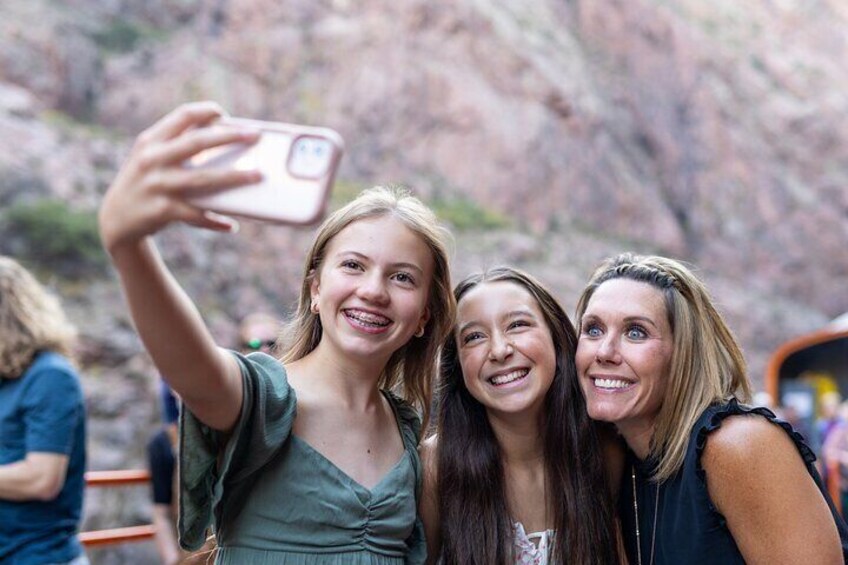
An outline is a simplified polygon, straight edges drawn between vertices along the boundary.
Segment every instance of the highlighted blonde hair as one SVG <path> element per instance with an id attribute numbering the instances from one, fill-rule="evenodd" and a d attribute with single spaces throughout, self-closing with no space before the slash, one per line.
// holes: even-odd
<path id="1" fill-rule="evenodd" d="M 57 352 L 71 358 L 76 331 L 67 319 L 58 299 L 52 295 L 25 269 L 16 261 L 6 256 L 0 256 L 0 378 L 19 378 L 32 361 L 37 352 L 49 350 Z"/>
<path id="2" fill-rule="evenodd" d="M 456 305 L 450 285 L 449 258 L 450 233 L 441 225 L 433 212 L 405 188 L 398 186 L 376 186 L 363 192 L 354 200 L 328 217 L 319 229 L 314 242 L 306 257 L 303 282 L 296 311 L 292 320 L 284 330 L 280 340 L 285 352 L 281 358 L 284 363 L 300 359 L 316 348 L 322 337 L 322 329 L 319 316 L 311 312 L 311 284 L 322 267 L 329 242 L 348 225 L 360 220 L 389 216 L 398 219 L 427 245 L 431 252 L 434 268 L 428 294 L 427 307 L 430 315 L 422 337 L 412 339 L 392 355 L 378 382 L 380 388 L 391 390 L 414 406 L 422 414 L 425 427 L 428 420 L 433 381 L 435 376 L 439 348 L 451 330 L 455 314 Z"/>
<path id="3" fill-rule="evenodd" d="M 576 315 L 579 335 L 582 329 L 582 318 L 593 293 L 605 282 L 615 279 L 627 279 L 648 284 L 662 292 L 667 316 L 673 335 L 673 348 L 669 366 L 666 394 L 656 420 L 649 455 L 660 461 L 653 479 L 660 481 L 668 479 L 682 466 L 692 428 L 704 410 L 712 404 L 726 401 L 734 397 L 749 403 L 752 392 L 742 351 L 733 334 L 716 308 L 712 298 L 704 285 L 687 266 L 680 262 L 660 256 L 642 256 L 625 253 L 606 260 L 594 273 L 578 301 Z"/>

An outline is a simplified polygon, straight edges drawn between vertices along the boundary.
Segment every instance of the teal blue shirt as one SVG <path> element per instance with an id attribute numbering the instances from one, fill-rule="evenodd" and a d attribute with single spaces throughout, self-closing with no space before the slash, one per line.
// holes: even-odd
<path id="1" fill-rule="evenodd" d="M 240 418 L 227 442 L 184 409 L 181 424 L 181 470 L 180 527 L 181 544 L 188 549 L 197 549 L 203 543 L 207 526 L 213 522 L 219 549 L 216 560 L 217 564 L 312 564 L 395 565 L 424 563 L 426 556 L 426 545 L 417 509 L 421 467 L 416 448 L 420 423 L 415 410 L 391 394 L 385 394 L 394 410 L 405 448 L 402 458 L 372 489 L 364 488 L 308 444 L 291 433 L 296 411 L 296 392 L 289 386 L 283 365 L 268 355 L 256 352 L 247 357 L 238 355 L 244 384 L 244 399 Z"/>
<path id="2" fill-rule="evenodd" d="M 9 379 L 0 378 L 0 466 L 20 461 L 32 452 L 43 452 L 69 456 L 65 481 L 57 497 L 48 501 L 35 500 L 21 501 L 0 500 L 0 563 L 7 565 L 34 565 L 68 562 L 82 554 L 82 548 L 76 534 L 82 510 L 85 463 L 85 415 L 83 394 L 76 371 L 63 356 L 50 352 L 36 354 L 35 360 L 19 378 Z"/>

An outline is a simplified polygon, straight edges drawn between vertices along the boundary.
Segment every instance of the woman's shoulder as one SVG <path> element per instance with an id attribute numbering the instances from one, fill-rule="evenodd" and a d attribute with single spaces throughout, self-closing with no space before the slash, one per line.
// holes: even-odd
<path id="1" fill-rule="evenodd" d="M 36 354 L 32 362 L 28 368 L 28 372 L 32 373 L 50 371 L 56 371 L 73 376 L 77 376 L 77 372 L 70 359 L 59 353 L 54 351 L 46 350 L 48 351 L 42 351 Z"/>
<path id="2" fill-rule="evenodd" d="M 776 450 L 780 451 L 783 446 L 791 447 L 791 443 L 787 441 L 786 432 L 765 419 L 754 414 L 743 414 L 726 418 L 722 421 L 721 426 L 711 431 L 707 440 L 703 456 L 705 464 L 712 458 L 726 459 L 731 458 L 740 458 L 744 459 L 757 454 L 769 455 Z"/>
<path id="3" fill-rule="evenodd" d="M 241 370 L 243 378 L 248 381 L 259 382 L 261 386 L 288 392 L 292 388 L 285 365 L 278 359 L 263 352 L 255 352 L 244 355 L 236 351 L 229 351 L 234 356 Z"/>
<path id="4" fill-rule="evenodd" d="M 261 352 L 257 352 L 244 355 L 235 351 L 227 351 L 235 360 L 240 372 L 243 385 L 243 399 L 239 420 L 245 422 L 259 422 L 274 423 L 275 428 L 283 418 L 288 423 L 294 418 L 297 404 L 296 390 L 290 384 L 286 368 L 280 360 Z"/>
<path id="5" fill-rule="evenodd" d="M 259 368 L 274 373 L 280 373 L 285 379 L 287 374 L 286 368 L 282 361 L 264 352 L 252 352 L 245 355 L 236 351 L 230 351 L 241 363 L 250 366 Z"/>
<path id="6" fill-rule="evenodd" d="M 805 553 L 811 562 L 835 562 L 830 559 L 839 553 L 839 535 L 821 483 L 812 463 L 816 458 L 793 428 L 765 408 L 744 407 L 740 405 L 718 419 L 705 442 L 701 463 L 711 506 L 721 516 L 745 559 L 751 561 L 766 561 L 769 555 L 795 555 L 787 561 L 801 562 Z"/>
<path id="7" fill-rule="evenodd" d="M 81 395 L 82 391 L 78 372 L 69 359 L 58 353 L 50 351 L 45 351 L 38 354 L 23 374 L 24 386 L 27 390 L 48 390 L 54 393 L 59 389 L 65 392 L 72 391 Z"/>
<path id="8" fill-rule="evenodd" d="M 790 424 L 777 418 L 770 410 L 760 407 L 748 407 L 733 401 L 727 405 L 711 411 L 711 416 L 698 431 L 697 446 L 700 467 L 709 475 L 720 474 L 743 476 L 767 472 L 769 466 L 776 460 L 792 460 L 799 457 L 806 466 L 815 461 L 815 456 L 800 434 L 794 430 Z"/>
<path id="9" fill-rule="evenodd" d="M 770 410 L 763 406 L 746 406 L 734 398 L 724 403 L 714 404 L 706 409 L 698 420 L 693 432 L 701 450 L 709 437 L 711 443 L 733 444 L 738 447 L 745 442 L 758 441 L 786 436 L 796 444 L 804 459 L 813 454 L 804 441 L 804 437 L 795 430 L 790 423 L 780 419 Z M 729 449 L 732 445 L 726 445 Z"/>
<path id="10" fill-rule="evenodd" d="M 727 417 L 703 439 L 696 468 L 696 472 L 707 490 L 711 504 L 726 519 L 734 517 L 734 508 L 759 508 L 767 498 L 774 496 L 776 491 L 793 487 L 785 478 L 791 476 L 795 482 L 808 473 L 793 441 L 785 431 L 767 419 L 754 413 L 744 413 Z"/>

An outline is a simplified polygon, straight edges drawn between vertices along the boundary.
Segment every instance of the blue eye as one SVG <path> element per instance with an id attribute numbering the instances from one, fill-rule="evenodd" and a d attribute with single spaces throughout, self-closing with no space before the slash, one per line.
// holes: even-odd
<path id="1" fill-rule="evenodd" d="M 643 339 L 647 337 L 647 332 L 640 326 L 631 326 L 627 331 L 627 338 L 637 340 Z"/>
<path id="2" fill-rule="evenodd" d="M 597 325 L 591 324 L 584 327 L 583 332 L 586 336 L 591 337 L 601 337 L 602 333 L 601 329 Z"/>

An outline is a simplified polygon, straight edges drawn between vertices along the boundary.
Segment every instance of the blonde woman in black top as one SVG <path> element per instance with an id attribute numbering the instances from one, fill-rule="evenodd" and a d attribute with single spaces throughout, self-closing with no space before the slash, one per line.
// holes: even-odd
<path id="1" fill-rule="evenodd" d="M 848 545 L 845 525 L 836 514 L 813 465 L 815 456 L 799 435 L 765 408 L 753 408 L 740 404 L 750 398 L 750 387 L 741 350 L 703 285 L 686 266 L 671 259 L 623 254 L 600 265 L 577 303 L 579 338 L 576 362 L 590 417 L 614 424 L 628 446 L 628 460 L 620 490 L 619 510 L 626 549 L 632 565 L 669 564 L 793 563 L 842 564 Z"/>

